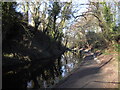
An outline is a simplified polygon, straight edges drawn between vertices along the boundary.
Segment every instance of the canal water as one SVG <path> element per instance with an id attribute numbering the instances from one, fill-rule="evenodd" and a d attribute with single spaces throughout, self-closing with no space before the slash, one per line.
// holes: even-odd
<path id="1" fill-rule="evenodd" d="M 69 73 L 79 65 L 81 61 L 79 53 L 66 52 L 58 58 L 57 59 L 53 59 L 45 60 L 38 62 L 25 65 L 20 67 L 16 70 L 11 70 L 4 74 L 3 73 L 3 78 L 2 82 L 3 80 L 2 86 L 3 84 L 3 88 L 51 88 L 61 80 L 69 75 Z"/>

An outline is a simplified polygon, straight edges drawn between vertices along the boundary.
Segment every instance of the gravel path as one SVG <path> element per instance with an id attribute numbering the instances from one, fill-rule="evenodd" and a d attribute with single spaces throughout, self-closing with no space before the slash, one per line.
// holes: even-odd
<path id="1" fill-rule="evenodd" d="M 76 70 L 76 71 L 71 74 L 61 82 L 56 85 L 55 88 L 118 88 L 118 83 L 119 85 L 118 78 L 118 64 L 115 58 L 113 58 L 113 55 L 102 55 L 98 56 L 99 61 L 100 61 L 99 63 L 89 55 L 84 58 L 84 60 L 80 66 L 81 67 Z"/>

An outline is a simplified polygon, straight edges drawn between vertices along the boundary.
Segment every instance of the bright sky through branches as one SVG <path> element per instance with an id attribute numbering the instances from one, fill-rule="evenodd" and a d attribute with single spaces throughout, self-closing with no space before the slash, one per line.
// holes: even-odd
<path id="1" fill-rule="evenodd" d="M 88 0 L 72 0 L 72 4 L 73 6 L 72 11 L 77 10 L 76 14 L 75 12 L 74 15 L 75 16 L 81 15 L 83 12 L 87 11 L 87 9 L 88 5 L 84 5 L 88 3 Z M 24 13 L 24 12 L 23 8 L 22 10 L 23 6 L 19 5 L 17 9 L 15 9 L 19 12 Z M 33 22 L 32 17 L 29 11 L 29 24 L 33 25 Z M 68 25 L 70 25 L 74 19 L 73 17 L 68 21 Z M 40 9 L 41 9 L 40 12 L 42 9 L 43 7 L 44 9 L 44 5 L 42 5 Z M 60 22 L 61 19 L 60 20 L 58 17 L 57 22 Z M 50 1 L 48 0 L 42 0 L 45 1 Z M 34 0 L 29 0 L 32 1 L 36 1 Z M 63 1 L 61 0 L 63 2 L 65 1 L 63 0 Z M 53 0 L 53 1 L 54 1 L 55 0 Z M 24 2 L 23 1 L 23 3 L 24 3 Z M 64 31 L 64 30 L 63 29 L 63 31 Z"/>

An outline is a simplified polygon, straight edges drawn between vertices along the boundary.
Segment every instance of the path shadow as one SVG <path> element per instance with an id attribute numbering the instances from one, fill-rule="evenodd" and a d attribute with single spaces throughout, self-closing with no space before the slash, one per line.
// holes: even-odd
<path id="1" fill-rule="evenodd" d="M 93 82 L 100 83 L 109 83 L 116 84 L 120 84 L 120 82 L 112 82 L 100 81 L 91 81 L 87 83 L 80 88 L 85 88 L 87 86 L 91 83 Z"/>
<path id="2" fill-rule="evenodd" d="M 120 84 L 120 82 L 112 82 L 100 81 L 94 81 L 92 82 L 104 83 L 111 83 L 116 84 Z"/>
<path id="3" fill-rule="evenodd" d="M 90 67 L 92 68 L 87 68 L 80 70 L 79 70 L 66 78 L 65 80 L 54 87 L 55 88 L 68 88 L 72 86 L 73 87 L 74 87 L 73 84 L 74 84 L 80 79 L 90 75 L 93 75 L 99 72 L 100 70 L 100 68 L 98 67 Z"/>
<path id="4" fill-rule="evenodd" d="M 109 60 L 99 67 L 100 68 L 101 68 L 107 64 L 111 61 L 113 57 L 112 56 Z"/>
<path id="5" fill-rule="evenodd" d="M 83 62 L 80 64 L 82 65 L 86 64 L 85 63 L 90 61 L 89 65 L 90 64 L 93 64 L 98 63 L 93 59 L 96 58 L 98 56 L 99 56 L 103 53 L 99 52 L 97 52 L 95 53 L 91 55 L 91 54 L 87 56 L 85 56 Z M 88 65 L 88 64 L 87 63 L 87 65 Z"/>
<path id="6" fill-rule="evenodd" d="M 62 82 L 60 82 L 62 83 L 55 87 L 56 88 L 63 88 L 70 87 L 76 83 L 78 81 L 82 78 L 83 78 L 90 75 L 94 75 L 98 73 L 99 73 L 100 69 L 107 64 L 113 59 L 111 57 L 109 60 L 100 66 L 90 67 L 86 67 L 82 69 L 78 69 L 76 72 L 69 76 Z M 82 89 L 84 87 L 83 85 Z M 65 84 L 64 82 L 65 80 Z M 92 79 L 92 78 L 91 77 L 91 79 Z M 88 84 L 89 84 L 89 83 L 88 82 Z M 87 84 L 86 83 L 86 85 L 87 85 Z M 73 86 L 73 87 L 74 87 L 75 86 Z"/>

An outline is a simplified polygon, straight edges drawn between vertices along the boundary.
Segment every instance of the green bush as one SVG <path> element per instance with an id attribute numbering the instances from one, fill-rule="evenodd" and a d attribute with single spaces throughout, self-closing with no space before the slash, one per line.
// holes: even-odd
<path id="1" fill-rule="evenodd" d="M 120 52 L 120 44 L 114 44 L 115 51 Z"/>

